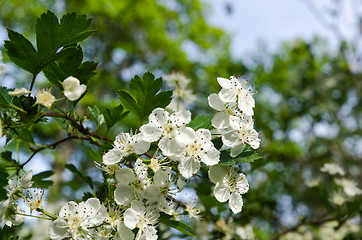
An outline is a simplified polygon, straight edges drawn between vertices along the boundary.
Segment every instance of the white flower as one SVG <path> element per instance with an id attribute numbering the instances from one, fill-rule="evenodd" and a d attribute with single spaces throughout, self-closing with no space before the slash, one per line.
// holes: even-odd
<path id="1" fill-rule="evenodd" d="M 210 181 L 216 184 L 213 193 L 216 199 L 220 202 L 225 202 L 229 200 L 229 206 L 231 210 L 232 210 L 234 214 L 241 212 L 243 204 L 243 202 L 241 194 L 246 193 L 249 189 L 249 185 L 245 175 L 242 173 L 237 173 L 234 168 L 216 165 L 210 167 L 209 173 L 209 177 Z"/>
<path id="2" fill-rule="evenodd" d="M 12 96 L 17 96 L 29 94 L 32 92 L 30 90 L 29 92 L 26 88 L 22 87 L 24 88 L 17 88 L 12 91 L 9 91 L 8 94 Z"/>
<path id="3" fill-rule="evenodd" d="M 170 114 L 162 108 L 157 108 L 152 111 L 149 117 L 149 123 L 145 125 L 141 126 L 140 130 L 144 141 L 151 142 L 157 141 L 161 138 L 157 146 L 162 150 L 163 155 L 167 156 L 180 155 L 185 147 L 184 142 L 189 140 L 189 139 L 193 134 L 193 129 L 185 126 L 191 119 L 191 114 L 189 110 L 185 110 Z"/>
<path id="4" fill-rule="evenodd" d="M 63 81 L 64 94 L 70 101 L 74 101 L 76 100 L 86 91 L 87 87 L 85 84 L 80 85 L 80 81 L 77 78 L 70 76 Z"/>
<path id="5" fill-rule="evenodd" d="M 200 167 L 200 161 L 204 162 L 205 164 L 209 166 L 217 164 L 219 161 L 220 156 L 220 152 L 216 149 L 211 141 L 211 132 L 207 129 L 200 129 L 195 133 L 193 130 L 193 134 L 185 141 L 186 145 L 186 148 L 183 154 L 175 158 L 180 161 L 178 168 L 183 177 L 187 178 L 191 177 L 199 171 Z"/>
<path id="6" fill-rule="evenodd" d="M 42 200 L 44 193 L 44 191 L 40 189 L 34 189 L 29 191 L 28 192 L 28 196 L 25 197 L 25 205 L 27 205 L 30 209 L 30 213 L 32 213 L 32 211 L 38 209 L 38 208 L 42 208 L 42 204 L 43 200 Z"/>
<path id="7" fill-rule="evenodd" d="M 179 87 L 184 88 L 189 84 L 190 80 L 191 79 L 186 78 L 186 76 L 178 72 L 177 73 L 173 73 L 168 75 L 164 75 L 163 78 L 168 86 L 171 87 Z"/>
<path id="8" fill-rule="evenodd" d="M 137 159 L 135 166 L 135 174 L 131 169 L 127 168 L 123 168 L 118 171 L 115 176 L 117 183 L 117 187 L 114 193 L 115 201 L 120 205 L 127 205 L 132 201 L 136 199 L 141 199 L 145 191 L 148 187 L 150 185 L 150 181 L 147 176 L 147 166 L 141 162 L 143 160 Z"/>
<path id="9" fill-rule="evenodd" d="M 107 217 L 107 213 L 105 207 L 101 204 L 97 198 L 91 198 L 84 202 L 78 203 L 71 201 L 61 208 L 58 219 L 54 220 L 49 229 L 49 234 L 51 239 L 62 239 L 67 237 L 71 237 L 74 239 L 86 238 L 90 234 L 89 229 L 97 226 L 101 224 Z"/>
<path id="10" fill-rule="evenodd" d="M 201 218 L 200 212 L 201 212 L 199 208 L 196 208 L 197 203 L 195 198 L 189 202 L 190 203 L 185 204 L 185 211 L 187 211 L 190 218 L 193 218 L 197 220 L 200 220 Z"/>
<path id="11" fill-rule="evenodd" d="M 230 116 L 230 124 L 231 128 L 226 131 L 222 133 L 222 143 L 228 147 L 231 147 L 231 151 L 230 156 L 235 157 L 242 152 L 242 151 L 247 143 L 254 149 L 259 148 L 260 144 L 260 139 L 258 138 L 259 134 L 253 128 L 253 121 L 251 117 L 245 114 L 241 114 L 241 118 L 233 116 Z"/>
<path id="12" fill-rule="evenodd" d="M 246 88 L 247 82 L 244 80 L 242 85 L 234 76 L 230 76 L 230 80 L 224 78 L 218 77 L 217 80 L 220 85 L 222 88 L 218 95 L 223 102 L 237 102 L 238 108 L 251 117 L 254 113 L 252 108 L 255 107 L 255 102 L 252 96 L 252 93 L 250 93 L 251 89 L 250 88 Z"/>
<path id="13" fill-rule="evenodd" d="M 354 181 L 343 178 L 341 179 L 335 179 L 335 183 L 341 186 L 342 186 L 343 190 L 346 194 L 348 196 L 353 197 L 362 194 L 362 190 L 359 188 L 358 187 Z"/>
<path id="14" fill-rule="evenodd" d="M 174 189 L 172 189 L 172 185 L 173 183 L 171 180 L 171 170 L 169 167 L 166 171 L 160 170 L 157 171 L 153 177 L 153 185 L 151 185 L 146 189 L 144 193 L 144 197 L 148 199 L 148 203 L 155 203 L 155 202 L 159 203 L 160 209 L 162 209 L 161 205 L 164 205 L 164 201 L 166 201 L 169 195 Z"/>
<path id="15" fill-rule="evenodd" d="M 320 171 L 325 172 L 326 172 L 331 175 L 341 174 L 339 175 L 343 176 L 345 175 L 345 171 L 338 165 L 334 163 L 325 163 L 320 169 Z"/>
<path id="16" fill-rule="evenodd" d="M 21 210 L 14 200 L 8 199 L 0 202 L 0 222 L 3 223 L 11 228 L 14 224 L 15 226 L 21 224 L 24 220 L 24 216 L 15 213 L 18 213 L 25 214 L 25 212 Z"/>
<path id="17" fill-rule="evenodd" d="M 40 104 L 48 108 L 50 108 L 52 106 L 56 99 L 51 93 L 51 89 L 41 89 L 41 90 L 35 93 L 36 101 L 36 103 Z"/>
<path id="18" fill-rule="evenodd" d="M 149 147 L 150 147 L 150 143 L 142 140 L 140 134 L 133 135 L 128 133 L 121 133 L 116 136 L 116 138 L 114 142 L 114 148 L 107 152 L 103 157 L 103 163 L 106 165 L 112 165 L 117 163 L 124 159 L 123 158 L 128 156 L 134 153 L 138 154 L 142 154 L 148 151 Z"/>
<path id="19" fill-rule="evenodd" d="M 343 205 L 346 200 L 347 200 L 345 195 L 341 192 L 334 192 L 331 197 L 330 200 L 333 203 L 340 206 L 341 205 Z"/>
<path id="20" fill-rule="evenodd" d="M 196 96 L 193 94 L 191 89 L 177 88 L 173 91 L 173 97 L 178 99 L 181 100 L 185 101 L 187 103 L 191 103 L 196 100 Z"/>
<path id="21" fill-rule="evenodd" d="M 232 103 L 227 103 L 223 102 L 217 94 L 214 93 L 208 96 L 208 102 L 210 106 L 211 107 L 219 112 L 216 113 L 211 121 L 214 127 L 218 129 L 225 129 L 229 127 L 229 120 L 230 116 L 240 116 L 241 114 L 236 108 L 236 103 L 230 102 Z"/>
<path id="22" fill-rule="evenodd" d="M 120 223 L 119 225 L 118 223 L 117 230 L 118 234 L 121 240 L 134 240 L 135 238 L 134 233 L 128 228 L 123 224 L 125 223 Z"/>
<path id="23" fill-rule="evenodd" d="M 127 228 L 131 229 L 138 228 L 139 230 L 136 236 L 136 240 L 142 239 L 149 240 L 155 240 L 158 238 L 157 233 L 155 226 L 158 222 L 158 218 L 160 217 L 159 212 L 157 208 L 153 206 L 149 206 L 145 207 L 143 203 L 139 201 L 133 201 L 130 208 L 127 209 L 124 214 L 124 224 Z"/>
<path id="24" fill-rule="evenodd" d="M 18 176 L 18 179 L 16 183 L 14 180 L 15 179 L 9 179 L 8 184 L 5 188 L 6 188 L 8 198 L 12 200 L 16 200 L 20 198 L 19 197 L 17 194 L 23 192 L 21 191 L 31 187 L 33 182 L 31 181 L 32 177 L 32 170 L 28 172 L 21 177 Z"/>

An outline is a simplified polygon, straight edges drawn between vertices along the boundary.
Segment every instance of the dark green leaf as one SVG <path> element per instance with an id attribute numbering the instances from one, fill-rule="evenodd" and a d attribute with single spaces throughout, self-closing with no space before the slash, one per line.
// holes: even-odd
<path id="1" fill-rule="evenodd" d="M 7 186 L 8 181 L 7 177 L 8 179 L 9 176 L 7 172 L 3 166 L 0 166 L 0 201 L 7 199 L 7 192 L 4 187 Z"/>
<path id="2" fill-rule="evenodd" d="M 19 236 L 16 236 L 15 232 L 15 228 L 13 226 L 12 228 L 7 226 L 6 224 L 2 229 L 0 227 L 0 240 L 14 240 L 19 239 Z"/>
<path id="3" fill-rule="evenodd" d="M 86 175 L 80 171 L 72 164 L 66 164 L 65 167 L 74 174 L 79 177 L 90 186 L 91 189 L 93 189 L 93 183 L 90 177 Z"/>
<path id="4" fill-rule="evenodd" d="M 117 92 L 122 103 L 132 113 L 139 118 L 141 123 L 145 120 L 154 109 L 158 107 L 165 108 L 171 101 L 172 91 L 167 91 L 159 92 L 162 86 L 162 82 L 163 82 L 161 78 L 155 79 L 154 75 L 150 72 L 146 72 L 142 78 L 136 75 L 130 82 L 130 92 L 122 90 Z"/>
<path id="5" fill-rule="evenodd" d="M 211 125 L 211 119 L 214 117 L 211 115 L 198 115 L 192 120 L 191 121 L 187 126 L 192 128 L 196 130 L 202 128 L 209 128 Z"/>
<path id="6" fill-rule="evenodd" d="M 5 46 L 7 54 L 12 61 L 18 66 L 34 75 L 39 72 L 38 66 L 39 68 L 39 62 L 36 50 L 35 49 L 29 40 L 28 40 L 21 34 L 14 31 L 10 29 L 7 29 L 9 38 L 10 39 L 5 41 Z"/>
<path id="7" fill-rule="evenodd" d="M 3 86 L 0 86 L 0 106 L 7 106 L 11 104 L 12 102 L 13 96 L 11 96 L 7 93 L 10 91 L 14 89 L 9 89 Z"/>
<path id="8" fill-rule="evenodd" d="M 43 180 L 47 178 L 48 178 L 54 174 L 54 172 L 52 171 L 46 171 L 42 172 L 33 176 L 32 179 L 32 180 L 35 184 L 36 187 L 44 189 L 50 187 L 53 183 L 53 181 L 49 180 Z"/>
<path id="9" fill-rule="evenodd" d="M 234 158 L 230 156 L 230 150 L 227 150 L 221 151 L 219 165 L 235 165 L 236 162 L 253 162 L 257 160 L 264 158 L 261 156 L 253 149 L 248 145 L 244 148 L 244 149 L 242 153 L 235 157 Z"/>
<path id="10" fill-rule="evenodd" d="M 100 118 L 99 120 L 101 114 L 98 108 L 96 107 L 98 106 L 94 106 L 92 109 L 89 105 L 88 109 L 88 113 L 89 111 L 90 116 L 94 122 L 95 122 L 97 126 L 99 126 L 99 122 Z"/>
<path id="11" fill-rule="evenodd" d="M 122 113 L 123 111 L 123 106 L 121 105 L 118 106 L 112 109 L 108 108 L 105 108 L 102 112 L 105 121 L 108 128 L 110 128 L 119 121 L 125 117 L 128 113 L 129 112 Z"/>
<path id="12" fill-rule="evenodd" d="M 192 232 L 191 234 L 192 228 L 185 224 L 185 223 L 177 221 L 172 220 L 168 219 L 171 218 L 167 215 L 163 213 L 159 214 L 161 215 L 159 220 L 160 222 L 165 224 L 191 237 L 196 237 Z"/>

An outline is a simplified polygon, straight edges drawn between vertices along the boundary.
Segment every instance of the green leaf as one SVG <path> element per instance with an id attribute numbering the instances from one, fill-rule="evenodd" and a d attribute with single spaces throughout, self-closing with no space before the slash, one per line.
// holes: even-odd
<path id="1" fill-rule="evenodd" d="M 98 108 L 96 107 L 98 106 L 94 106 L 93 108 L 89 106 L 88 107 L 88 111 L 92 120 L 95 122 L 98 127 L 99 125 L 99 120 L 101 119 L 99 119 L 101 114 Z"/>
<path id="2" fill-rule="evenodd" d="M 7 29 L 9 40 L 5 40 L 5 46 L 7 54 L 12 61 L 18 66 L 23 69 L 35 75 L 39 72 L 38 66 L 39 68 L 39 63 L 37 53 L 34 47 L 29 40 L 28 40 L 21 34 L 10 29 Z"/>
<path id="3" fill-rule="evenodd" d="M 242 153 L 235 157 L 234 158 L 230 156 L 230 150 L 221 151 L 220 158 L 220 162 L 217 164 L 222 165 L 235 165 L 236 162 L 253 162 L 257 160 L 264 158 L 261 156 L 253 149 L 248 145 L 244 148 L 244 149 Z"/>
<path id="4" fill-rule="evenodd" d="M 50 187 L 53 183 L 53 181 L 49 180 L 43 180 L 47 178 L 48 178 L 54 174 L 54 172 L 52 171 L 46 171 L 42 172 L 33 176 L 32 179 L 32 180 L 38 188 L 42 188 L 42 189 Z"/>
<path id="5" fill-rule="evenodd" d="M 0 201 L 7 199 L 7 192 L 4 187 L 7 186 L 8 181 L 8 177 L 9 177 L 8 173 L 2 165 L 0 168 Z"/>
<path id="6" fill-rule="evenodd" d="M 4 226 L 2 229 L 0 227 L 0 240 L 14 240 L 19 239 L 19 236 L 14 236 L 16 235 L 15 232 L 15 228 L 13 227 L 9 227 L 5 225 Z"/>
<path id="7" fill-rule="evenodd" d="M 12 90 L 14 89 L 9 89 L 3 86 L 0 86 L 0 106 L 2 107 L 6 107 L 10 105 L 11 105 L 13 97 L 14 96 L 11 96 L 7 93 L 11 90 Z"/>
<path id="8" fill-rule="evenodd" d="M 118 106 L 112 109 L 108 108 L 105 108 L 102 112 L 105 121 L 108 128 L 109 129 L 115 124 L 122 119 L 127 116 L 128 112 L 121 113 L 123 112 L 123 106 L 121 105 Z"/>
<path id="9" fill-rule="evenodd" d="M 192 232 L 191 234 L 192 228 L 185 224 L 185 223 L 177 221 L 172 220 L 168 219 L 171 218 L 167 215 L 161 212 L 159 221 L 187 235 L 191 237 L 197 238 L 196 237 Z"/>
<path id="10" fill-rule="evenodd" d="M 198 115 L 192 120 L 191 121 L 187 126 L 193 128 L 195 130 L 202 128 L 210 128 L 211 126 L 211 120 L 213 117 L 213 115 Z"/>
<path id="11" fill-rule="evenodd" d="M 142 78 L 136 75 L 130 82 L 130 93 L 124 90 L 120 91 L 116 91 L 123 105 L 132 113 L 139 118 L 139 119 L 142 124 L 145 120 L 154 109 L 159 107 L 164 109 L 171 101 L 172 91 L 165 91 L 159 92 L 162 86 L 163 82 L 161 78 L 155 79 L 154 75 L 150 72 L 146 72 Z"/>
<path id="12" fill-rule="evenodd" d="M 91 189 L 93 189 L 93 183 L 90 177 L 86 175 L 80 171 L 72 164 L 66 164 L 65 167 L 66 168 L 74 174 L 79 177 L 90 186 Z"/>

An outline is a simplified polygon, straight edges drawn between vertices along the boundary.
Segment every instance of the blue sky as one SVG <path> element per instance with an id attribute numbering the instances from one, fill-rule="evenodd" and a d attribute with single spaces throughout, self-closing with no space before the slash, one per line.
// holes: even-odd
<path id="1" fill-rule="evenodd" d="M 208 15 L 208 19 L 210 23 L 223 29 L 232 35 L 234 56 L 239 56 L 242 54 L 255 52 L 257 48 L 257 44 L 259 40 L 263 40 L 271 50 L 276 50 L 281 41 L 289 41 L 298 38 L 310 39 L 316 35 L 329 39 L 331 46 L 335 48 L 337 41 L 335 35 L 322 24 L 305 4 L 308 0 L 219 0 L 204 0 L 211 8 Z M 343 36 L 350 39 L 355 31 L 355 14 L 360 11 L 360 3 L 356 0 L 343 0 L 338 9 L 340 9 L 339 26 Z M 310 2 L 314 2 L 321 16 L 328 20 L 328 16 L 324 14 L 331 6 L 332 0 L 309 0 Z M 231 4 L 232 8 L 231 14 L 227 14 L 225 3 Z"/>

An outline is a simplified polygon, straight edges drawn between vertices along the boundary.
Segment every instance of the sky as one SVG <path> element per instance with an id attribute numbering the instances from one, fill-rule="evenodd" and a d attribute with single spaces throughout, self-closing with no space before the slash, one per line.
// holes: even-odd
<path id="1" fill-rule="evenodd" d="M 297 38 L 310 39 L 317 35 L 328 39 L 332 47 L 336 46 L 338 41 L 333 32 L 319 19 L 315 15 L 323 16 L 324 19 L 330 20 L 326 12 L 332 5 L 333 0 L 256 0 L 252 1 L 248 0 L 203 0 L 211 8 L 208 15 L 208 20 L 211 24 L 222 28 L 232 36 L 234 56 L 239 56 L 243 54 L 255 52 L 257 49 L 258 41 L 263 40 L 269 49 L 275 51 L 282 41 L 289 41 Z M 355 32 L 355 13 L 361 12 L 360 5 L 357 0 L 342 0 L 339 7 L 340 13 L 338 24 L 344 38 L 351 38 Z M 307 2 L 315 4 L 317 11 L 312 12 Z M 230 14 L 227 13 L 226 4 L 230 5 L 232 10 Z"/>

